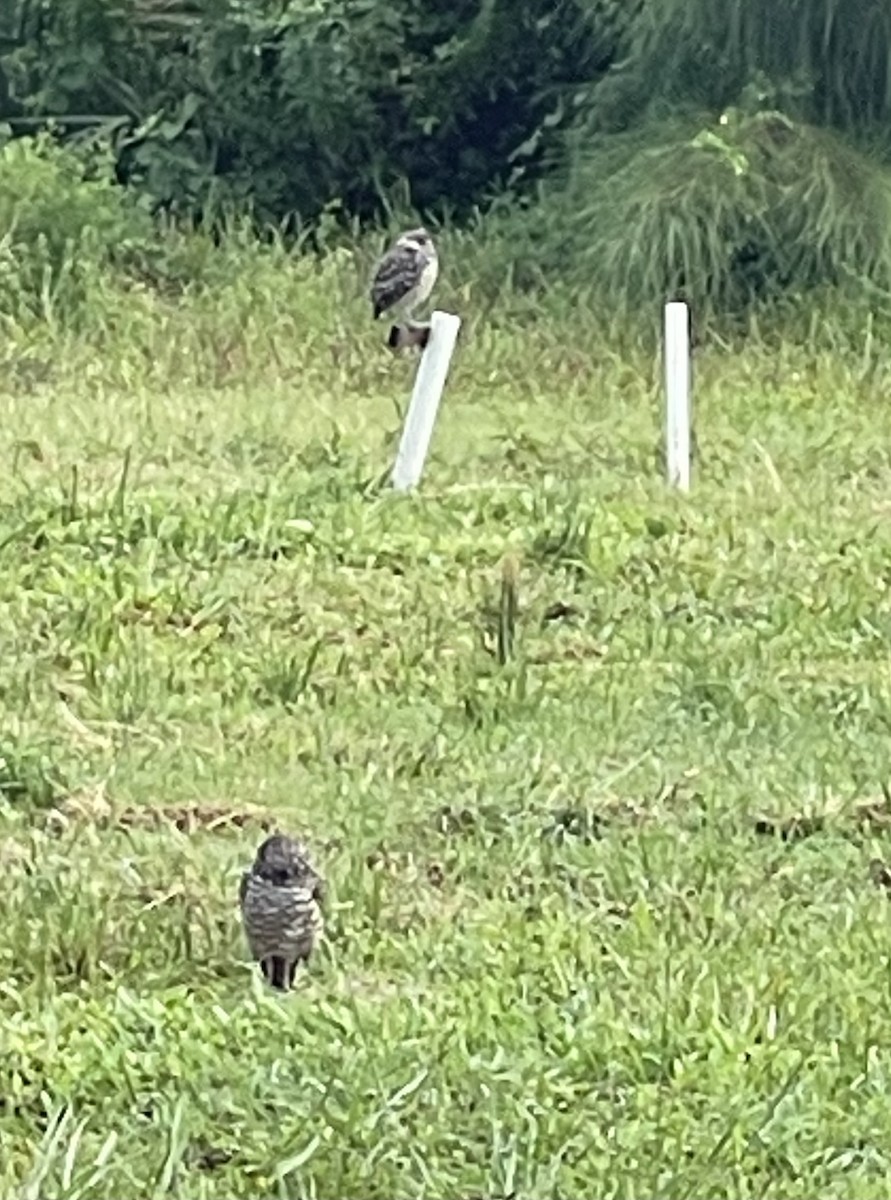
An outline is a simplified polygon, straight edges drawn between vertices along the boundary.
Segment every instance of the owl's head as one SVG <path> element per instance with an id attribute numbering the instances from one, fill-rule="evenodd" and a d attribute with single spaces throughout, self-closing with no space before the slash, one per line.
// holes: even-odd
<path id="1" fill-rule="evenodd" d="M 431 234 L 423 226 L 403 232 L 397 240 L 397 245 L 407 248 L 422 251 L 426 253 L 433 253 L 435 249 Z"/>
<path id="2" fill-rule="evenodd" d="M 314 874 L 308 859 L 306 846 L 300 841 L 283 834 L 276 833 L 265 839 L 257 851 L 253 869 L 255 874 L 275 886 L 287 887 L 301 883 Z"/>

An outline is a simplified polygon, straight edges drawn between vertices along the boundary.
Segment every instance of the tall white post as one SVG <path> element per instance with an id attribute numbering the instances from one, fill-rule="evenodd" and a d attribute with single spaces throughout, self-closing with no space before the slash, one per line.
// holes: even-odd
<path id="1" fill-rule="evenodd" d="M 690 333 L 688 305 L 675 301 L 666 304 L 664 319 L 665 344 L 666 412 L 666 452 L 668 484 L 687 492 L 690 487 Z"/>
<path id="2" fill-rule="evenodd" d="M 428 341 L 422 353 L 391 479 L 392 486 L 399 491 L 406 491 L 418 485 L 422 475 L 437 414 L 461 323 L 461 319 L 457 315 L 436 310 L 432 313 Z"/>

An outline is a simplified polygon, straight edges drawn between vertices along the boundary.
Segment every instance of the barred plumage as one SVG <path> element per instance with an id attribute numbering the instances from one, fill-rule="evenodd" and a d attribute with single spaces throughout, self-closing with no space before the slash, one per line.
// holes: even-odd
<path id="1" fill-rule="evenodd" d="M 375 320 L 385 313 L 393 315 L 399 313 L 410 319 L 416 308 L 427 300 L 437 279 L 439 267 L 437 250 L 429 233 L 423 227 L 402 233 L 377 265 L 370 292 Z"/>
<path id="2" fill-rule="evenodd" d="M 310 864 L 305 845 L 280 833 L 266 839 L 259 848 L 251 869 L 241 878 L 240 903 L 245 934 L 253 958 L 259 962 L 265 978 L 275 989 L 286 990 L 292 986 L 298 964 L 309 958 L 324 931 L 324 920 L 321 908 L 325 891 L 324 881 Z"/>

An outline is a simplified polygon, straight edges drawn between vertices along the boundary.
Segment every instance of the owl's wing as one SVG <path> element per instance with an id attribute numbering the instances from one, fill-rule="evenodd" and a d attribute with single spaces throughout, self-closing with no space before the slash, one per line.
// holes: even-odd
<path id="1" fill-rule="evenodd" d="M 250 875 L 250 871 L 246 871 L 242 875 L 239 888 L 239 905 L 243 908 L 247 892 Z"/>
<path id="2" fill-rule="evenodd" d="M 395 247 L 383 257 L 378 265 L 371 287 L 371 299 L 377 308 L 386 309 L 395 304 L 411 291 L 420 278 L 426 260 L 422 254 L 410 247 Z"/>

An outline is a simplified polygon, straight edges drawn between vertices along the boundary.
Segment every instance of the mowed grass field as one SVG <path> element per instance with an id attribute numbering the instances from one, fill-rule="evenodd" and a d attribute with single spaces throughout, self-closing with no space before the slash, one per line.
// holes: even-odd
<path id="1" fill-rule="evenodd" d="M 109 289 L 78 336 L 53 327 L 8 337 L 0 351 L 0 664 L 3 914 L 0 930 L 0 1196 L 46 1200 L 121 1196 L 353 1198 L 886 1197 L 891 1187 L 891 910 L 875 860 L 891 856 L 885 788 L 891 781 L 891 390 L 882 346 L 831 353 L 818 340 L 697 351 L 695 488 L 686 499 L 665 489 L 661 459 L 661 363 L 653 351 L 618 346 L 592 315 L 516 322 L 457 291 L 442 298 L 467 317 L 421 493 L 396 497 L 385 486 L 414 366 L 387 354 L 348 262 L 319 270 L 296 260 L 184 299 Z M 267 827 L 304 834 L 329 885 L 328 942 L 288 997 L 267 991 L 248 962 L 237 911 L 237 885 Z M 503 637 L 499 586 L 514 569 L 520 606 L 512 641 Z"/>

